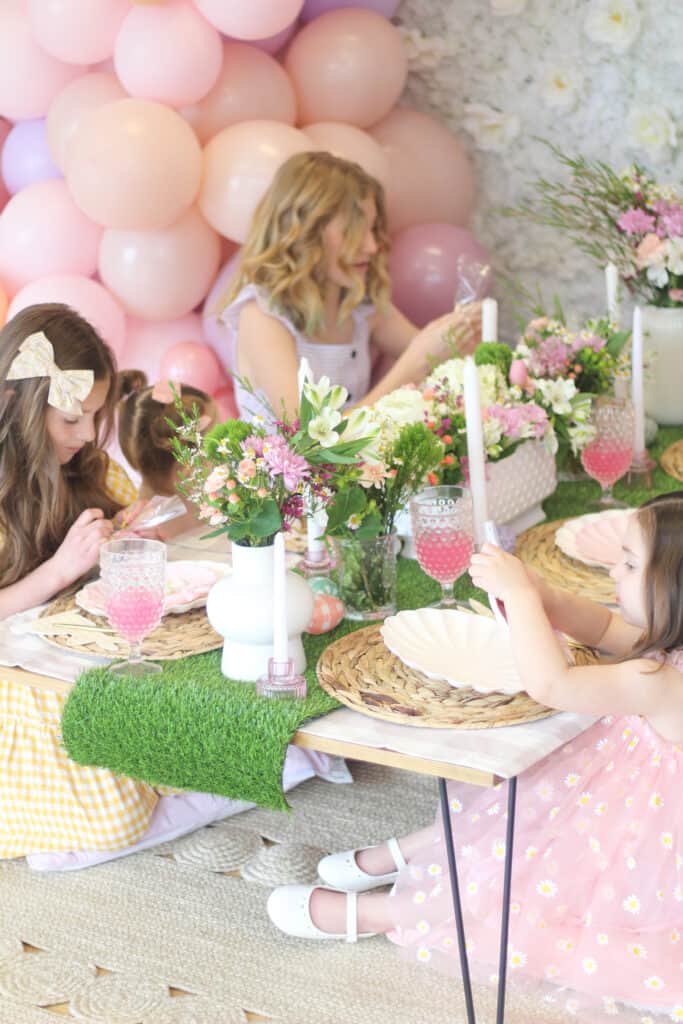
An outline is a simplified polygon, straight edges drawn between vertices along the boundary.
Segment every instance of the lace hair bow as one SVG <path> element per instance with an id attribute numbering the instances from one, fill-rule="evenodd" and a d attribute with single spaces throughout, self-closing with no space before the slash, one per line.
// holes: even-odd
<path id="1" fill-rule="evenodd" d="M 91 391 L 94 383 L 94 372 L 90 370 L 61 370 L 54 361 L 54 350 L 52 344 L 43 332 L 37 332 L 26 338 L 22 344 L 9 369 L 7 376 L 7 380 L 19 380 L 48 377 L 50 381 L 47 403 L 62 413 L 69 415 L 82 415 L 81 403 Z"/>

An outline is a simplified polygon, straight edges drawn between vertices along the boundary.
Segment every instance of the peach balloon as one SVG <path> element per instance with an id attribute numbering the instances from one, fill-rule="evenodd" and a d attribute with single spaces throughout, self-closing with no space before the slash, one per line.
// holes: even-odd
<path id="1" fill-rule="evenodd" d="M 199 187 L 201 174 L 201 151 L 194 132 L 178 113 L 160 104 L 148 100 L 123 99 L 96 109 L 87 117 L 87 130 L 77 132 L 66 166 L 66 179 L 75 201 L 88 216 L 106 227 L 131 230 L 155 230 L 169 226 L 178 220 L 194 201 Z"/>
<path id="2" fill-rule="evenodd" d="M 0 327 L 4 325 L 6 321 L 9 302 L 8 303 L 8 298 L 4 290 L 0 286 Z"/>
<path id="3" fill-rule="evenodd" d="M 0 152 L 12 128 L 11 124 L 2 118 L 0 118 Z M 0 174 L 0 211 L 2 211 L 9 197 L 9 193 L 6 188 L 1 176 Z"/>
<path id="4" fill-rule="evenodd" d="M 300 121 L 304 123 L 327 121 L 350 123 L 359 127 L 367 127 L 386 115 L 398 100 L 404 88 L 407 72 L 407 61 L 403 41 L 398 29 L 378 14 L 362 9 L 338 9 L 322 15 L 309 23 L 295 36 L 286 53 L 284 64 L 293 82 L 298 102 Z"/>
<path id="5" fill-rule="evenodd" d="M 190 312 L 204 299 L 211 285 L 219 265 L 221 250 L 219 237 L 195 208 L 190 208 L 175 225 L 157 231 L 139 232 L 110 229 L 104 232 L 99 249 L 99 275 L 102 281 L 118 299 L 128 313 L 149 320 L 165 320 L 177 318 Z"/>
<path id="6" fill-rule="evenodd" d="M 45 116 L 53 98 L 67 83 L 81 73 L 80 68 L 58 61 L 39 46 L 33 35 L 28 13 L 24 8 L 22 0 L 4 0 L 0 5 L 0 114 L 12 120 L 32 119 Z"/>
<path id="7" fill-rule="evenodd" d="M 291 24 L 298 16 L 303 5 L 303 0 L 229 0 L 194 0 L 195 5 L 204 16 L 221 32 L 240 40 L 262 39 L 279 33 Z"/>
<path id="8" fill-rule="evenodd" d="M 53 158 L 58 167 L 63 171 L 77 133 L 91 112 L 104 105 L 126 97 L 126 93 L 114 73 L 94 72 L 82 76 L 67 85 L 55 98 L 50 105 L 46 123 L 48 144 Z"/>
<path id="9" fill-rule="evenodd" d="M 55 58 L 70 64 L 87 65 L 104 61 L 112 55 L 116 36 L 126 14 L 130 10 L 127 0 L 74 0 L 28 0 L 28 11 L 35 39 L 42 48 Z"/>
<path id="10" fill-rule="evenodd" d="M 414 110 L 398 108 L 371 129 L 370 135 L 384 147 L 389 160 L 390 178 L 387 193 L 390 230 L 395 232 L 405 227 L 428 222 L 445 222 L 463 226 L 467 225 L 473 207 L 475 188 L 473 168 L 464 146 L 443 123 L 431 116 Z"/>
<path id="11" fill-rule="evenodd" d="M 222 369 L 217 358 L 211 349 L 202 343 L 188 341 L 178 343 L 169 349 L 162 358 L 160 368 L 160 377 L 190 385 L 198 388 L 210 394 L 215 387 L 217 381 L 222 375 Z"/>
<path id="12" fill-rule="evenodd" d="M 122 368 L 139 369 L 145 372 L 150 382 L 154 383 L 159 379 L 161 361 L 166 352 L 179 342 L 188 341 L 203 342 L 201 319 L 197 314 L 190 314 L 174 320 L 151 322 L 130 318 L 127 325 L 126 338 L 120 358 L 119 363 Z"/>
<path id="13" fill-rule="evenodd" d="M 232 383 L 229 382 L 212 395 L 216 404 L 220 421 L 224 421 L 228 419 L 240 419 L 240 414 L 236 402 Z"/>
<path id="14" fill-rule="evenodd" d="M 98 332 L 118 358 L 123 349 L 126 328 L 125 315 L 120 305 L 101 284 L 85 277 L 73 275 L 52 275 L 32 282 L 20 290 L 11 301 L 8 313 L 8 319 L 21 310 L 36 303 L 57 302 L 66 304 L 82 315 Z"/>
<path id="15" fill-rule="evenodd" d="M 285 160 L 296 153 L 310 150 L 310 141 L 304 133 L 281 123 L 262 120 L 241 123 L 228 127 L 215 136 L 205 148 L 202 182 L 199 198 L 199 206 L 209 223 L 218 231 L 234 241 L 242 242 L 247 238 L 254 209 L 271 182 L 276 171 Z"/>
<path id="16" fill-rule="evenodd" d="M 29 282 L 53 274 L 78 274 L 87 277 L 94 273 L 97 263 L 97 252 L 102 229 L 86 217 L 73 201 L 63 180 L 49 180 L 28 185 L 10 199 L 0 216 L 0 277 L 11 291 L 15 292 Z"/>
<path id="17" fill-rule="evenodd" d="M 130 8 L 116 39 L 114 58 L 116 72 L 122 84 L 131 95 L 168 104 L 176 107 L 198 102 L 209 92 L 215 83 L 221 69 L 223 50 L 221 38 L 216 29 L 186 0 L 175 0 L 162 6 Z"/>
<path id="18" fill-rule="evenodd" d="M 373 138 L 364 131 L 351 125 L 331 122 L 322 122 L 303 126 L 302 130 L 314 144 L 312 148 L 327 151 L 338 157 L 358 163 L 366 172 L 374 177 L 386 188 L 389 178 L 389 166 L 388 159 L 383 149 Z"/>
<path id="19" fill-rule="evenodd" d="M 236 123 L 255 120 L 270 120 L 292 125 L 296 122 L 296 99 L 291 81 L 278 61 L 255 47 L 244 43 L 229 42 L 224 45 L 222 69 L 213 88 L 198 104 L 186 107 L 181 112 L 192 126 L 203 145 L 222 129 Z"/>

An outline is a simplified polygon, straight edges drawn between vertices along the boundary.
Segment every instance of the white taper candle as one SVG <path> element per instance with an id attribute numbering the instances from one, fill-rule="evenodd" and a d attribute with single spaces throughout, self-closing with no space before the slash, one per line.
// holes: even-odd
<path id="1" fill-rule="evenodd" d="M 289 659 L 286 607 L 286 569 L 284 536 L 282 532 L 275 534 L 273 561 L 273 661 L 280 663 L 285 662 Z"/>
<path id="2" fill-rule="evenodd" d="M 472 497 L 474 530 L 475 543 L 479 546 L 484 542 L 484 524 L 489 517 L 488 512 L 485 471 L 485 451 L 484 447 L 478 370 L 473 358 L 468 355 L 465 360 L 464 373 L 464 395 L 469 477 L 469 484 Z"/>
<path id="3" fill-rule="evenodd" d="M 635 306 L 633 314 L 632 349 L 631 358 L 631 398 L 634 410 L 634 436 L 633 440 L 634 458 L 641 456 L 645 450 L 644 388 L 643 371 L 643 343 L 642 312 L 639 306 Z"/>
<path id="4" fill-rule="evenodd" d="M 620 320 L 619 279 L 618 269 L 615 264 L 610 262 L 605 266 L 605 278 L 607 309 L 609 319 L 619 326 Z"/>
<path id="5" fill-rule="evenodd" d="M 484 342 L 498 341 L 498 310 L 497 301 L 492 298 L 485 298 L 482 302 L 482 336 L 481 340 Z"/>

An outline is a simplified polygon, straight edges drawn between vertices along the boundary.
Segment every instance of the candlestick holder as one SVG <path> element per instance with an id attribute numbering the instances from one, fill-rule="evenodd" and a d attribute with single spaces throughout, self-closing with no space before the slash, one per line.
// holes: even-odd
<path id="1" fill-rule="evenodd" d="M 308 548 L 299 566 L 299 567 L 305 578 L 324 576 L 328 576 L 332 563 L 327 548 L 315 546 Z"/>
<path id="2" fill-rule="evenodd" d="M 268 662 L 268 672 L 256 681 L 256 692 L 258 696 L 274 699 L 305 699 L 307 695 L 307 684 L 304 676 L 295 672 L 293 660 L 280 661 L 270 658 Z"/>
<path id="3" fill-rule="evenodd" d="M 646 448 L 640 453 L 634 453 L 631 465 L 627 474 L 627 481 L 629 485 L 633 483 L 639 483 L 640 481 L 634 478 L 642 477 L 648 490 L 652 488 L 652 471 L 656 468 L 657 462 L 650 457 Z"/>

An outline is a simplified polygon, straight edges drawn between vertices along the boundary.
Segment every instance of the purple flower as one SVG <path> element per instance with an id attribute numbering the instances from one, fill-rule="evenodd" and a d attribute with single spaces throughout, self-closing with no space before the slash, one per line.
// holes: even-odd
<path id="1" fill-rule="evenodd" d="M 509 408 L 498 405 L 491 406 L 486 410 L 489 416 L 498 420 L 505 436 L 512 440 L 531 435 L 535 438 L 543 438 L 547 425 L 548 419 L 545 410 L 534 403 L 526 403 Z M 527 426 L 531 429 L 525 430 Z"/>
<path id="2" fill-rule="evenodd" d="M 661 200 L 653 205 L 659 216 L 659 223 L 657 229 L 657 233 L 660 238 L 671 238 L 683 236 L 683 208 L 679 205 L 675 203 L 667 203 Z"/>
<path id="3" fill-rule="evenodd" d="M 264 451 L 264 457 L 271 477 L 282 475 L 285 486 L 288 490 L 293 491 L 306 479 L 310 476 L 311 467 L 305 458 L 292 452 L 283 441 L 282 445 L 272 445 Z"/>
<path id="4" fill-rule="evenodd" d="M 583 348 L 588 348 L 596 352 L 602 351 L 606 344 L 606 340 L 598 336 L 594 335 L 586 336 L 577 335 L 574 339 L 571 346 L 571 351 L 575 354 Z"/>
<path id="5" fill-rule="evenodd" d="M 638 207 L 633 207 L 620 215 L 617 221 L 617 225 L 621 230 L 630 235 L 637 234 L 644 234 L 652 230 L 655 226 L 655 217 Z"/>
<path id="6" fill-rule="evenodd" d="M 529 359 L 529 367 L 533 376 L 555 378 L 564 374 L 567 367 L 569 348 L 566 342 L 555 334 L 541 340 L 536 348 L 532 349 Z"/>
<path id="7" fill-rule="evenodd" d="M 263 453 L 263 448 L 264 438 L 257 435 L 249 435 L 241 444 L 242 452 L 247 455 L 253 452 L 254 457 L 260 457 Z"/>

